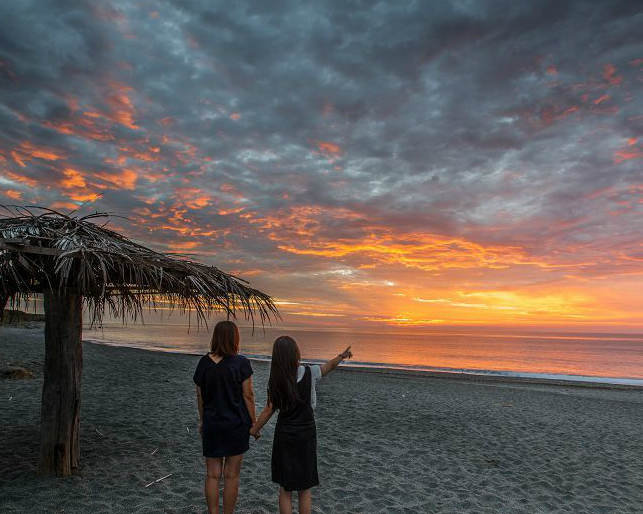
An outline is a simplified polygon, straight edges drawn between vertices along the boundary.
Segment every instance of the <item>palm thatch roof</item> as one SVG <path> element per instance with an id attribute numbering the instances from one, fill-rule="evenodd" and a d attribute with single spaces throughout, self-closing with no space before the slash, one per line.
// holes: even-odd
<path id="1" fill-rule="evenodd" d="M 159 302 L 184 312 L 195 311 L 198 323 L 204 322 L 207 316 L 215 311 L 223 311 L 235 318 L 239 311 L 254 322 L 257 313 L 263 323 L 279 315 L 271 297 L 252 287 L 246 281 L 223 272 L 217 268 L 188 260 L 178 255 L 156 252 L 104 226 L 114 217 L 107 213 L 96 213 L 80 217 L 40 207 L 3 207 L 5 213 L 0 213 L 0 299 L 27 300 L 33 295 L 46 289 L 73 288 L 83 295 L 85 304 L 89 308 L 93 323 L 101 320 L 107 307 L 115 317 L 137 319 L 148 305 L 155 310 Z"/>

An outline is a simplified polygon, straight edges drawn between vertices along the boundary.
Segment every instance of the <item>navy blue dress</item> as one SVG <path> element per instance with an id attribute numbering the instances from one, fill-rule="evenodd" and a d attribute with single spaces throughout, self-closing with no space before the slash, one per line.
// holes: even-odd
<path id="1" fill-rule="evenodd" d="M 225 357 L 216 364 L 207 354 L 200 359 L 193 377 L 194 383 L 201 388 L 201 392 L 203 404 L 203 433 L 202 437 L 203 453 L 204 457 L 222 457 L 242 454 L 249 449 L 249 430 L 252 424 L 251 419 L 243 398 L 242 389 L 242 383 L 254 373 L 249 360 L 244 355 L 236 355 Z"/>

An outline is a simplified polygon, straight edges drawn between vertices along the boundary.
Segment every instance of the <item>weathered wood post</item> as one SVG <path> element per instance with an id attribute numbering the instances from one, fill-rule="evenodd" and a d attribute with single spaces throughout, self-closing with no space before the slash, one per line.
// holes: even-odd
<path id="1" fill-rule="evenodd" d="M 70 288 L 51 291 L 43 290 L 45 317 L 45 347 L 44 380 L 41 413 L 41 445 L 38 471 L 40 475 L 68 476 L 77 473 L 79 464 L 79 434 L 81 399 L 82 363 L 82 295 Z"/>

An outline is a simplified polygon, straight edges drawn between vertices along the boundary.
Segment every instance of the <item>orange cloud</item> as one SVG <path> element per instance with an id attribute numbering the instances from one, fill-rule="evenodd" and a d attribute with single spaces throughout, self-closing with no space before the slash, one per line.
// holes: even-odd
<path id="1" fill-rule="evenodd" d="M 20 183 L 24 184 L 30 188 L 34 188 L 39 184 L 36 180 L 30 177 L 23 174 L 18 174 L 11 171 L 5 168 L 0 170 L 0 171 L 5 177 L 14 182 Z"/>
<path id="2" fill-rule="evenodd" d="M 15 190 L 6 190 L 2 193 L 6 196 L 10 198 L 18 200 L 22 198 L 22 192 Z"/>
<path id="3" fill-rule="evenodd" d="M 631 151 L 625 150 L 619 150 L 614 153 L 613 161 L 618 164 L 628 160 L 637 159 L 643 158 L 643 151 L 636 149 Z"/>
<path id="4" fill-rule="evenodd" d="M 75 136 L 98 141 L 110 141 L 115 138 L 108 130 L 104 123 L 101 123 L 101 118 L 100 114 L 92 110 L 86 110 L 80 113 L 79 102 L 75 97 L 67 96 L 65 100 L 71 112 L 70 118 L 63 120 L 45 120 L 42 125 L 62 134 Z"/>
<path id="5" fill-rule="evenodd" d="M 245 199 L 245 196 L 233 186 L 234 185 L 224 183 L 219 186 L 219 190 L 227 195 L 239 200 Z"/>
<path id="6" fill-rule="evenodd" d="M 113 188 L 129 190 L 134 190 L 139 175 L 134 171 L 130 169 L 124 169 L 119 172 L 115 173 L 98 172 L 93 176 L 108 183 Z"/>
<path id="7" fill-rule="evenodd" d="M 360 268 L 399 264 L 408 268 L 426 271 L 434 271 L 452 268 L 472 268 L 501 269 L 516 265 L 544 268 L 556 267 L 558 264 L 533 259 L 521 247 L 482 245 L 465 239 L 430 233 L 399 233 L 392 227 L 374 225 L 365 217 L 346 209 L 336 209 L 331 212 L 319 207 L 295 207 L 285 211 L 279 211 L 266 216 L 259 216 L 249 211 L 241 216 L 266 232 L 268 237 L 277 243 L 280 250 L 299 255 L 306 255 L 337 260 L 353 256 Z M 344 239 L 326 231 L 329 225 L 340 225 L 349 223 L 360 226 L 362 235 Z"/>
<path id="8" fill-rule="evenodd" d="M 223 216 L 225 215 L 236 214 L 242 212 L 246 208 L 242 207 L 238 207 L 240 208 L 224 209 L 219 209 L 218 214 Z"/>
<path id="9" fill-rule="evenodd" d="M 198 248 L 196 247 L 200 246 L 198 242 L 194 241 L 174 241 L 169 244 L 169 248 L 174 248 L 182 250 L 191 249 Z"/>
<path id="10" fill-rule="evenodd" d="M 199 149 L 195 146 L 187 141 L 181 139 L 171 138 L 167 136 L 162 136 L 162 143 L 168 147 L 174 157 L 182 164 L 186 165 L 193 164 L 197 159 L 197 154 L 199 153 Z"/>
<path id="11" fill-rule="evenodd" d="M 61 151 L 49 148 L 42 147 L 38 148 L 28 141 L 23 141 L 20 146 L 20 151 L 28 155 L 32 158 L 37 158 L 46 160 L 51 161 L 55 161 L 63 158 L 66 156 Z"/>
<path id="12" fill-rule="evenodd" d="M 189 209 L 202 209 L 212 204 L 212 200 L 211 196 L 200 189 L 196 188 L 177 188 L 173 197 L 180 201 Z"/>
<path id="13" fill-rule="evenodd" d="M 625 161 L 643 158 L 643 149 L 636 147 L 638 140 L 637 138 L 628 138 L 624 147 L 614 152 L 613 159 L 614 163 L 619 164 Z"/>
<path id="14" fill-rule="evenodd" d="M 72 168 L 67 168 L 62 172 L 66 178 L 62 181 L 60 185 L 66 189 L 77 188 L 82 188 L 86 187 L 86 183 L 82 174 L 78 171 Z"/>
<path id="15" fill-rule="evenodd" d="M 339 146 L 330 142 L 318 141 L 317 146 L 322 153 L 325 154 L 337 155 L 341 153 L 341 150 Z"/>
<path id="16" fill-rule="evenodd" d="M 55 121 L 47 120 L 42 123 L 42 125 L 59 133 L 67 135 L 72 135 L 88 139 L 92 139 L 98 141 L 109 141 L 114 140 L 114 136 L 110 133 L 106 131 L 102 131 L 91 121 L 85 118 L 79 117 L 75 117 L 69 121 Z"/>
<path id="17" fill-rule="evenodd" d="M 87 172 L 77 167 L 65 166 L 62 170 L 63 179 L 57 184 L 71 200 L 78 201 L 86 201 L 96 198 L 97 191 L 103 189 L 113 189 L 122 188 L 128 184 L 128 181 L 135 180 L 127 170 L 119 174 L 112 174 Z M 97 179 L 104 181 L 103 183 L 95 181 Z"/>
<path id="18" fill-rule="evenodd" d="M 607 80 L 610 85 L 619 85 L 622 81 L 622 77 L 616 75 L 617 69 L 613 64 L 607 63 L 603 68 L 603 76 L 605 80 Z"/>
<path id="19" fill-rule="evenodd" d="M 194 198 L 195 199 L 185 200 L 186 206 L 191 209 L 200 209 L 209 206 L 211 203 L 211 198 L 207 195 L 203 194 Z"/>
<path id="20" fill-rule="evenodd" d="M 113 140 L 114 136 L 109 131 L 109 123 L 115 123 L 134 130 L 140 129 L 135 123 L 136 112 L 131 98 L 132 88 L 119 82 L 111 81 L 104 92 L 104 102 L 108 109 L 104 110 L 88 106 L 81 110 L 78 99 L 71 97 L 64 98 L 72 114 L 66 120 L 44 120 L 43 125 L 60 133 L 103 141 Z"/>
<path id="21" fill-rule="evenodd" d="M 23 155 L 18 152 L 17 153 L 15 150 L 10 152 L 11 155 L 14 161 L 21 167 L 26 167 L 26 165 L 23 159 Z"/>
<path id="22" fill-rule="evenodd" d="M 135 112 L 132 101 L 129 97 L 132 88 L 123 84 L 114 81 L 110 85 L 111 91 L 105 100 L 107 104 L 112 110 L 105 116 L 109 119 L 125 127 L 135 130 L 139 128 L 134 122 Z"/>
<path id="23" fill-rule="evenodd" d="M 156 146 L 141 148 L 142 145 L 136 146 L 132 145 L 128 142 L 123 142 L 118 146 L 118 150 L 125 156 L 146 162 L 158 162 L 161 160 L 160 151 L 160 147 Z"/>
<path id="24" fill-rule="evenodd" d="M 40 159 L 50 161 L 55 161 L 64 158 L 64 154 L 60 151 L 54 149 L 43 147 L 36 147 L 28 141 L 23 141 L 20 146 L 12 150 L 10 153 L 14 161 L 21 167 L 26 167 L 28 162 L 33 159 Z"/>
<path id="25" fill-rule="evenodd" d="M 395 235 L 391 233 L 376 235 L 372 234 L 358 241 L 311 241 L 307 244 L 282 244 L 278 247 L 284 251 L 301 255 L 311 255 L 336 259 L 351 255 L 362 256 L 370 265 L 380 265 L 401 264 L 406 267 L 429 271 L 434 271 L 450 268 L 504 268 L 514 264 L 546 266 L 546 263 L 535 262 L 527 257 L 521 249 L 509 247 L 485 247 L 462 239 L 445 237 L 434 234 L 411 234 Z"/>

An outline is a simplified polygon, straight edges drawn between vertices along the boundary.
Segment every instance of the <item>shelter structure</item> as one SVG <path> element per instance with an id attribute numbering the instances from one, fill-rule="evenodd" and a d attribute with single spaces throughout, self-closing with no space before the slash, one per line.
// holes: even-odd
<path id="1" fill-rule="evenodd" d="M 257 315 L 262 323 L 280 316 L 271 297 L 253 288 L 245 281 L 211 266 L 191 261 L 174 254 L 159 253 L 105 227 L 113 216 L 103 212 L 80 217 L 39 207 L 5 207 L 6 214 L 0 218 L 0 313 L 7 304 L 17 305 L 41 293 L 43 297 L 45 316 L 45 355 L 41 418 L 41 439 L 38 469 L 41 475 L 68 476 L 77 472 L 79 465 L 79 430 L 81 405 L 82 353 L 82 325 L 84 310 L 91 318 L 92 323 L 100 322 L 106 310 L 116 318 L 137 320 L 147 308 L 155 309 L 159 302 L 183 312 L 195 312 L 197 324 L 205 323 L 208 316 L 218 310 L 235 319 L 240 312 L 254 323 Z"/>

